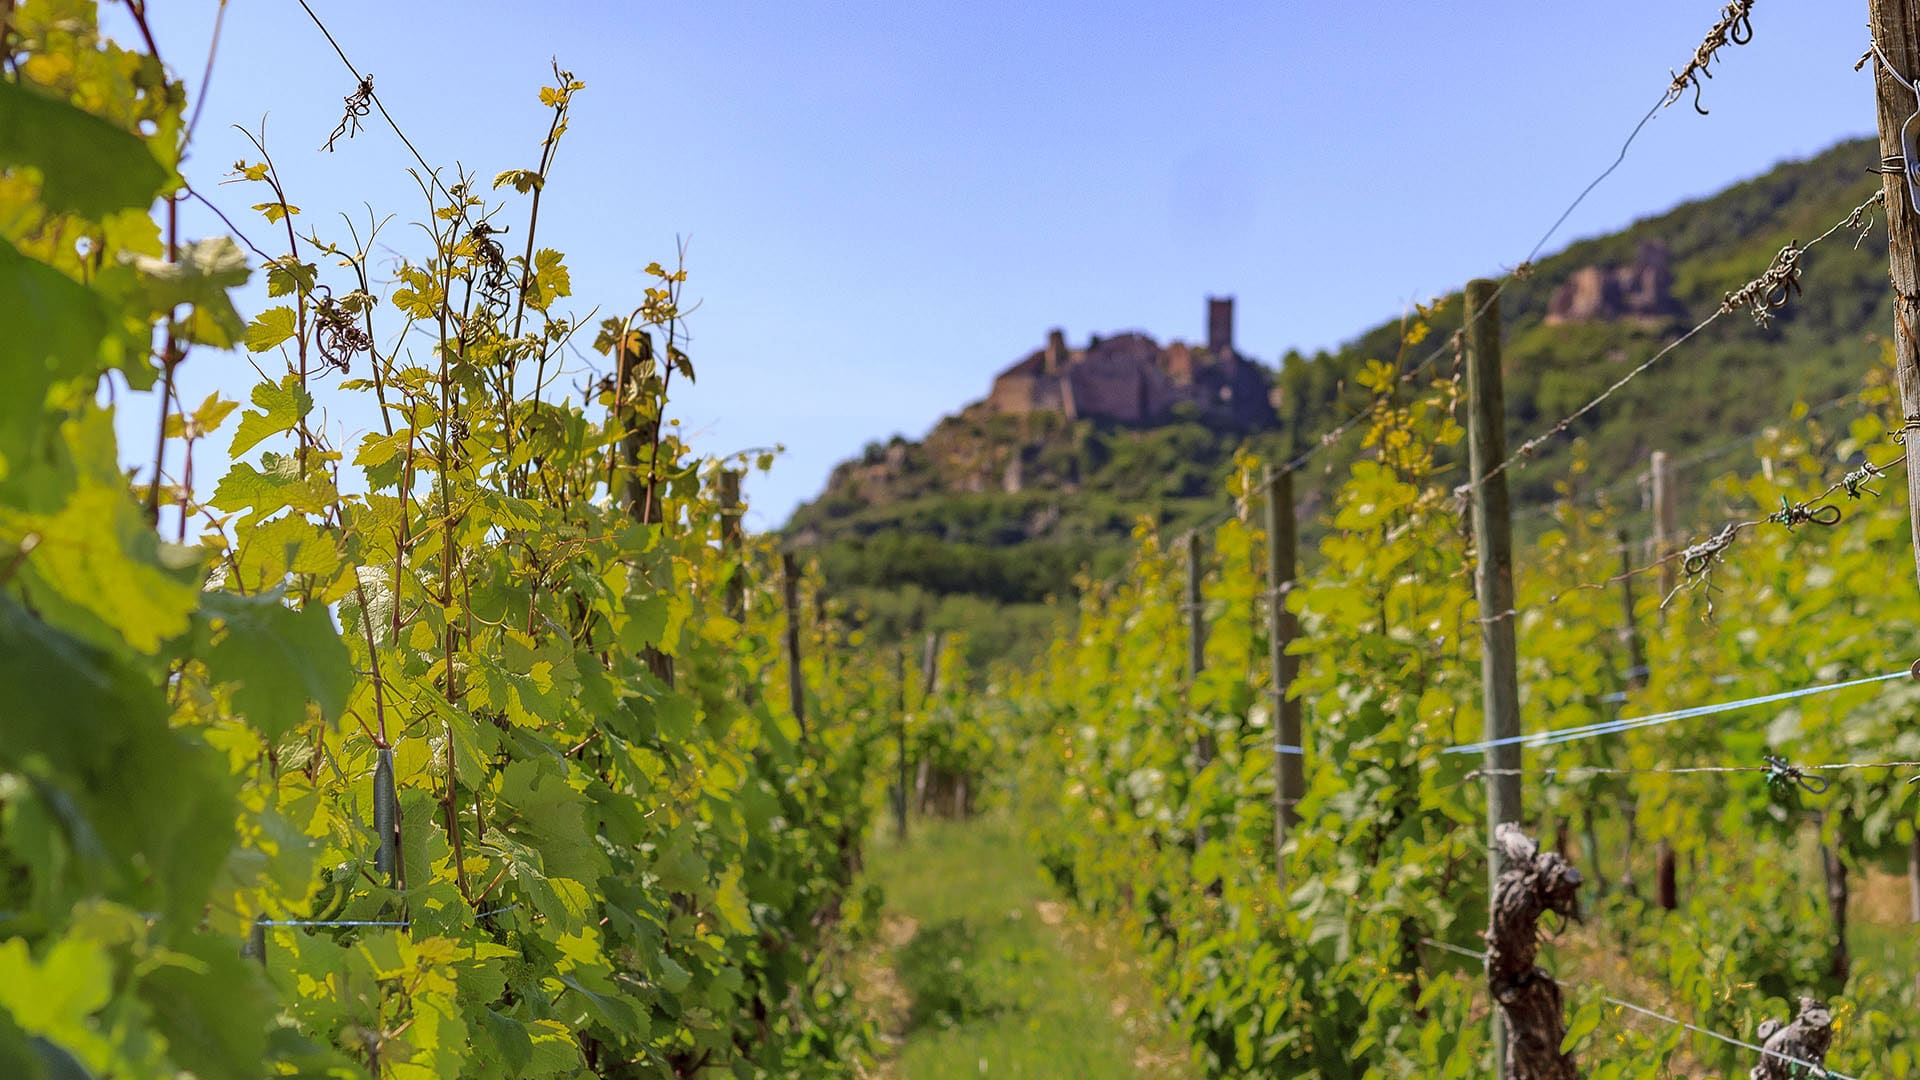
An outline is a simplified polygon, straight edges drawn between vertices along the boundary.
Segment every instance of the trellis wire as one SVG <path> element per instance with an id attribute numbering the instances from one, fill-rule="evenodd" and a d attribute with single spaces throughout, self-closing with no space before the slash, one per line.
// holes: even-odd
<path id="1" fill-rule="evenodd" d="M 1496 746 L 1517 745 L 1536 747 L 1573 741 L 1727 712 L 1899 679 L 1912 677 L 1911 672 L 1904 668 L 1898 671 L 1736 700 L 1696 706 L 1638 717 L 1618 719 L 1552 731 L 1540 732 L 1448 747 L 1441 752 L 1450 754 L 1479 753 Z"/>
<path id="2" fill-rule="evenodd" d="M 1832 1080 L 1856 1080 L 1858 1079 L 1806 1060 L 1749 1043 L 1734 1037 L 1725 1035 L 1604 993 L 1600 996 L 1603 1001 L 1694 1032 L 1768 1057 L 1772 1057 L 1813 1070 L 1812 1075 L 1828 1077 Z M 1462 947 L 1432 938 L 1422 937 L 1419 941 L 1425 945 L 1485 963 L 1487 953 Z"/>
<path id="3" fill-rule="evenodd" d="M 1598 488 L 1516 510 L 1512 513 L 1516 519 L 1553 513 L 1561 507 L 1585 503 L 1597 508 L 1601 503 L 1602 496 L 1644 483 L 1647 475 L 1643 472 L 1636 475 L 1628 475 Z M 1752 435 L 1741 435 L 1709 446 L 1669 461 L 1668 469 L 1676 471 L 1690 468 L 1751 445 L 1755 439 Z M 1854 391 L 1810 407 L 1803 419 L 1810 419 L 1856 400 L 1862 395 Z"/>
<path id="4" fill-rule="evenodd" d="M 1534 259 L 1589 195 L 1623 163 L 1631 147 L 1648 123 L 1663 109 L 1678 99 L 1681 92 L 1688 83 L 1700 88 L 1694 73 L 1707 76 L 1706 67 L 1722 44 L 1744 44 L 1744 37 L 1736 34 L 1729 38 L 1733 26 L 1746 24 L 1745 8 L 1750 6 L 1752 0 L 1735 0 L 1735 6 L 1741 9 L 1737 16 L 1723 15 L 1722 21 L 1712 29 L 1683 73 L 1674 73 L 1672 82 L 1630 131 L 1614 160 L 1592 179 L 1566 207 L 1536 242 L 1516 269 L 1503 276 L 1482 308 L 1472 313 L 1468 321 L 1476 319 L 1496 301 L 1513 279 L 1526 276 Z M 1358 422 L 1374 414 L 1387 399 L 1378 395 L 1368 406 L 1321 435 L 1313 445 L 1296 455 L 1284 468 L 1294 473 L 1321 450 L 1335 443 Z M 1451 338 L 1439 345 L 1418 364 L 1398 378 L 1403 383 L 1410 381 L 1440 358 L 1454 344 Z M 1752 30 L 1748 25 L 1744 35 L 1749 38 Z"/>
<path id="5" fill-rule="evenodd" d="M 1817 523 L 1829 528 L 1839 523 L 1839 509 L 1825 501 L 1844 489 L 1850 499 L 1859 499 L 1858 488 L 1877 495 L 1865 482 L 1882 476 L 1906 463 L 1904 455 L 1879 465 L 1870 460 L 1810 499 L 1797 504 L 1783 504 L 1783 509 L 1763 518 L 1730 522 L 1719 530 L 1685 548 L 1674 550 L 1643 565 L 1596 580 L 1562 588 L 1539 602 L 1515 606 L 1498 613 L 1481 617 L 1481 622 L 1493 622 L 1555 605 L 1575 593 L 1602 589 L 1637 576 L 1652 572 L 1676 560 L 1682 561 L 1686 576 L 1663 598 L 1660 606 L 1663 611 L 1677 595 L 1704 580 L 1710 580 L 1712 569 L 1742 532 L 1767 524 L 1779 524 L 1791 531 L 1795 524 Z M 1812 513 L 1830 508 L 1835 512 L 1833 520 L 1816 519 Z"/>
<path id="6" fill-rule="evenodd" d="M 1857 1080 L 1855 1078 L 1810 1061 L 1750 1043 L 1743 1040 L 1714 1031 L 1612 996 L 1603 994 L 1602 999 L 1606 1002 L 1688 1030 L 1761 1055 L 1775 1058 L 1812 1070 L 1811 1076 L 1825 1077 L 1835 1080 Z"/>
<path id="7" fill-rule="evenodd" d="M 363 928 L 409 928 L 412 924 L 411 920 L 313 920 L 291 919 L 258 919 L 260 925 L 272 927 L 307 928 L 336 928 L 340 927 Z M 514 910 L 521 906 L 517 903 L 478 913 L 473 917 L 483 919 Z"/>
<path id="8" fill-rule="evenodd" d="M 373 88 L 371 72 L 364 74 L 356 67 L 306 0 L 296 0 L 333 48 L 356 81 L 356 96 L 364 88 L 366 100 L 372 103 L 423 169 L 431 183 L 457 207 L 461 204 L 442 184 L 437 173 L 394 120 Z"/>
<path id="9" fill-rule="evenodd" d="M 1599 394 L 1542 432 L 1528 439 L 1504 459 L 1481 476 L 1454 489 L 1455 496 L 1463 499 L 1490 479 L 1507 471 L 1524 459 L 1532 457 L 1539 446 L 1570 429 L 1574 423 L 1605 402 L 1626 385 L 1724 316 L 1740 309 L 1732 299 L 1780 276 L 1782 267 L 1777 257 L 1765 272 L 1735 292 L 1709 315 L 1613 382 Z M 1804 245 L 1790 245 L 1796 253 L 1791 265 L 1797 276 L 1797 258 L 1844 228 L 1867 228 L 1865 213 L 1884 199 L 1884 190 L 1878 190 L 1845 217 Z"/>
<path id="10" fill-rule="evenodd" d="M 1565 208 L 1534 244 L 1517 268 L 1502 277 L 1485 303 L 1468 318 L 1469 323 L 1476 319 L 1495 303 L 1511 281 L 1530 272 L 1532 261 L 1589 195 L 1623 163 L 1630 148 L 1646 126 L 1668 102 L 1668 95 L 1664 90 L 1660 98 L 1633 127 L 1614 160 L 1589 182 Z M 1284 466 L 1286 472 L 1296 472 L 1322 450 L 1335 443 L 1357 424 L 1375 414 L 1389 398 L 1381 394 L 1364 408 L 1319 436 L 1313 444 L 1299 453 Z M 1416 365 L 1398 377 L 1399 382 L 1406 384 L 1430 367 L 1456 345 L 1451 335 L 1441 342 Z"/>
<path id="11" fill-rule="evenodd" d="M 411 920 L 315 920 L 293 919 L 261 919 L 252 920 L 255 924 L 270 927 L 303 928 L 407 928 L 411 926 Z M 475 919 L 482 919 L 505 913 L 520 908 L 521 904 L 515 903 L 475 914 Z M 14 911 L 0 911 L 0 921 L 9 920 L 21 917 L 23 913 Z M 142 916 L 150 920 L 159 918 L 156 913 L 142 912 Z"/>
<path id="12" fill-rule="evenodd" d="M 1766 773 L 1780 771 L 1770 765 L 1745 765 L 1741 766 L 1694 766 L 1663 768 L 1630 768 L 1587 766 L 1575 766 L 1564 768 L 1508 769 L 1475 769 L 1463 779 L 1497 775 L 1538 776 L 1549 781 L 1559 777 L 1594 775 L 1676 775 L 1699 774 Z M 1793 765 L 1787 768 L 1791 772 L 1867 769 L 1885 769 L 1920 768 L 1920 761 L 1903 760 L 1878 762 L 1849 762 Z"/>

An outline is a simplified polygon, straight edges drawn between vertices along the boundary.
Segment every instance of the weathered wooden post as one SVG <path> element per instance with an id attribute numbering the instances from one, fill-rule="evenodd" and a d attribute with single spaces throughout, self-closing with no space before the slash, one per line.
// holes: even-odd
<path id="1" fill-rule="evenodd" d="M 1841 857 L 1837 839 L 1832 843 L 1822 842 L 1819 848 L 1829 910 L 1830 930 L 1829 957 L 1829 977 L 1836 986 L 1844 986 L 1849 976 L 1851 966 L 1847 932 L 1849 900 L 1848 870 Z"/>
<path id="2" fill-rule="evenodd" d="M 922 691 L 919 711 L 924 714 L 937 689 L 938 681 L 938 661 L 941 637 L 937 631 L 929 631 L 925 642 L 922 670 Z M 915 802 L 923 815 L 928 811 L 934 788 L 938 786 L 938 779 L 932 775 L 932 760 L 923 758 L 918 767 L 915 788 Z"/>
<path id="3" fill-rule="evenodd" d="M 896 711 L 897 787 L 895 795 L 896 834 L 899 843 L 905 844 L 908 838 L 909 822 L 908 806 L 909 788 L 907 665 L 906 648 L 903 643 L 895 653 L 896 695 Z"/>
<path id="4" fill-rule="evenodd" d="M 1202 540 L 1197 529 L 1187 533 L 1184 539 L 1186 574 L 1184 606 L 1188 624 L 1189 663 L 1189 694 L 1195 687 L 1204 668 L 1206 632 L 1202 594 L 1203 567 L 1202 562 Z M 1215 743 L 1211 732 L 1203 730 L 1197 742 L 1196 750 L 1199 763 L 1203 768 L 1212 761 L 1215 755 Z"/>
<path id="5" fill-rule="evenodd" d="M 1513 823 L 1501 823 L 1494 829 L 1493 846 L 1504 868 L 1495 885 L 1490 911 L 1486 961 L 1490 996 L 1505 1023 L 1508 1037 L 1497 1058 L 1505 1080 L 1577 1080 L 1572 1055 L 1560 1052 L 1565 1033 L 1561 991 L 1551 974 L 1536 964 L 1539 942 L 1539 918 L 1549 911 L 1570 919 L 1579 913 L 1577 891 L 1583 880 L 1578 870 L 1558 852 L 1544 852 Z"/>
<path id="6" fill-rule="evenodd" d="M 1621 636 L 1627 649 L 1629 666 L 1626 676 L 1626 684 L 1631 690 L 1645 687 L 1650 673 L 1643 638 L 1638 627 L 1633 582 L 1633 567 L 1628 535 L 1624 528 L 1617 532 L 1621 558 L 1620 582 L 1623 606 L 1623 627 Z"/>
<path id="7" fill-rule="evenodd" d="M 725 610 L 728 616 L 737 622 L 744 622 L 746 574 L 744 565 L 738 563 L 742 545 L 741 473 L 736 470 L 721 470 L 718 475 L 718 491 L 720 514 L 720 538 L 723 555 L 732 563 L 725 589 Z"/>
<path id="8" fill-rule="evenodd" d="M 1678 577 L 1678 560 L 1669 558 L 1677 549 L 1676 494 L 1669 454 L 1656 450 L 1650 456 L 1651 493 L 1653 524 L 1653 541 L 1656 557 L 1661 559 L 1660 576 L 1663 601 L 1673 593 Z M 1656 904 L 1669 912 L 1677 909 L 1677 862 L 1670 838 L 1662 836 L 1656 843 Z"/>
<path id="9" fill-rule="evenodd" d="M 1465 335 L 1469 405 L 1469 456 L 1476 563 L 1475 579 L 1481 626 L 1484 729 L 1488 829 L 1490 839 L 1497 838 L 1501 825 L 1521 821 L 1521 755 L 1518 700 L 1510 505 L 1505 471 L 1494 472 L 1506 458 L 1499 310 L 1495 282 L 1475 278 L 1465 288 Z M 1493 1040 L 1498 1061 L 1507 1059 L 1507 1047 L 1501 1009 L 1492 1011 Z M 1500 845 L 1494 843 L 1490 852 L 1490 895 L 1497 892 L 1503 869 Z"/>
<path id="10" fill-rule="evenodd" d="M 1914 525 L 1915 572 L 1920 574 L 1920 468 L 1913 462 L 1914 430 L 1920 426 L 1920 343 L 1915 343 L 1914 328 L 1920 326 L 1920 212 L 1915 212 L 1915 181 L 1911 173 L 1886 169 L 1882 189 L 1889 242 L 1890 278 L 1894 294 L 1895 318 L 1891 329 L 1905 435 L 1909 516 Z M 1882 159 L 1916 167 L 1904 157 L 1902 131 L 1914 105 L 1914 92 L 1900 82 L 1912 83 L 1920 70 L 1920 5 L 1914 0 L 1869 0 L 1869 31 L 1887 61 L 1898 69 L 1890 71 L 1874 60 L 1878 128 Z M 1920 834 L 1918 830 L 1909 845 L 1910 908 L 1912 920 L 1920 924 Z"/>
<path id="11" fill-rule="evenodd" d="M 1664 561 L 1660 565 L 1660 587 L 1663 600 L 1674 591 L 1678 580 L 1677 560 L 1667 558 L 1677 550 L 1677 536 L 1675 490 L 1669 454 L 1660 450 L 1651 452 L 1649 465 L 1652 515 L 1652 543 L 1655 557 Z"/>
<path id="12" fill-rule="evenodd" d="M 1920 327 L 1920 211 L 1915 211 L 1915 183 L 1912 173 L 1888 169 L 1883 179 L 1883 199 L 1889 243 L 1890 278 L 1894 294 L 1895 318 L 1891 329 L 1905 431 L 1920 427 L 1920 346 L 1914 338 L 1915 327 Z M 1920 162 L 1906 162 L 1901 134 L 1915 107 L 1915 92 L 1908 87 L 1920 73 L 1920 0 L 1869 0 L 1869 29 L 1875 43 L 1895 70 L 1874 61 L 1878 127 L 1883 161 L 1902 162 L 1909 171 L 1920 167 Z M 1910 520 L 1915 524 L 1914 549 L 1916 573 L 1920 575 L 1920 470 L 1911 466 L 1913 439 L 1906 440 L 1910 466 L 1906 469 Z"/>
<path id="13" fill-rule="evenodd" d="M 1265 471 L 1266 523 L 1268 546 L 1268 624 L 1273 702 L 1275 765 L 1275 834 L 1277 879 L 1285 886 L 1284 863 L 1280 856 L 1288 834 L 1299 822 L 1297 806 L 1304 793 L 1304 747 L 1301 703 L 1289 693 L 1298 671 L 1298 657 L 1288 654 L 1298 632 L 1297 620 L 1287 607 L 1287 598 L 1294 584 L 1297 556 L 1296 522 L 1291 471 L 1268 466 Z"/>
<path id="14" fill-rule="evenodd" d="M 796 558 L 792 552 L 783 552 L 781 556 L 782 585 L 785 614 L 785 649 L 788 671 L 789 705 L 796 722 L 799 738 L 804 742 L 807 735 L 807 727 L 804 674 L 802 668 L 800 616 L 798 594 L 799 571 Z"/>

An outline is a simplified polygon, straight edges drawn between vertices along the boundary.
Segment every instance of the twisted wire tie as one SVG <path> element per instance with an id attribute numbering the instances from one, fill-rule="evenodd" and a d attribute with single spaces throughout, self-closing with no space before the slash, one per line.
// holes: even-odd
<path id="1" fill-rule="evenodd" d="M 1724 7 L 1719 21 L 1710 29 L 1688 64 L 1678 73 L 1670 72 L 1672 79 L 1663 104 L 1669 106 L 1678 100 L 1690 84 L 1695 90 L 1694 107 L 1700 115 L 1709 115 L 1701 104 L 1702 85 L 1699 78 L 1712 78 L 1708 67 L 1716 57 L 1717 51 L 1728 44 L 1743 45 L 1751 41 L 1753 32 L 1750 20 L 1750 10 L 1754 0 L 1735 0 Z"/>
<path id="2" fill-rule="evenodd" d="M 1771 325 L 1774 312 L 1784 308 L 1793 296 L 1801 293 L 1799 261 L 1805 250 L 1796 240 L 1783 247 L 1765 271 L 1740 289 L 1727 294 L 1720 309 L 1722 314 L 1729 314 L 1743 307 L 1749 308 L 1757 325 L 1764 329 Z M 1861 211 L 1857 208 L 1847 220 L 1848 225 Z"/>
<path id="3" fill-rule="evenodd" d="M 1740 530 L 1739 523 L 1730 523 L 1719 532 L 1686 548 L 1681 554 L 1682 569 L 1689 578 L 1698 577 L 1708 573 L 1714 563 L 1720 559 L 1726 549 L 1732 545 Z"/>
<path id="4" fill-rule="evenodd" d="M 1786 794 L 1794 785 L 1811 794 L 1822 794 L 1828 789 L 1829 783 L 1825 778 L 1809 776 L 1803 769 L 1790 765 L 1783 756 L 1769 753 L 1762 756 L 1765 763 L 1766 781 L 1770 790 L 1776 794 Z"/>
<path id="5" fill-rule="evenodd" d="M 1831 504 L 1819 505 L 1808 503 L 1793 504 L 1783 495 L 1780 510 L 1770 515 L 1765 521 L 1783 525 L 1790 531 L 1798 524 L 1816 524 L 1830 527 L 1838 524 L 1843 516 L 1840 507 Z"/>
<path id="6" fill-rule="evenodd" d="M 1849 472 L 1842 480 L 1843 488 L 1850 499 L 1860 499 L 1862 491 L 1877 497 L 1881 494 L 1878 490 L 1866 485 L 1868 481 L 1882 477 L 1884 474 L 1880 467 L 1869 460 L 1859 468 Z"/>

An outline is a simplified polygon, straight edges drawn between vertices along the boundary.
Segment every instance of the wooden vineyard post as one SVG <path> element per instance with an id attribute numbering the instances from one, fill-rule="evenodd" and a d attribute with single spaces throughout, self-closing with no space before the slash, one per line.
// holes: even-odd
<path id="1" fill-rule="evenodd" d="M 1920 214 L 1913 206 L 1914 180 L 1896 170 L 1887 170 L 1882 188 L 1889 246 L 1889 274 L 1894 295 L 1895 320 L 1892 329 L 1896 372 L 1906 436 L 1908 504 L 1911 521 L 1916 525 L 1913 538 L 1916 574 L 1920 574 L 1920 470 L 1912 460 L 1912 432 L 1920 422 L 1920 343 L 1916 343 L 1915 328 L 1920 326 Z M 1920 69 L 1920 9 L 1914 0 L 1869 0 L 1869 32 L 1895 70 L 1890 72 L 1874 59 L 1877 119 L 1882 160 L 1903 161 L 1902 130 L 1915 105 L 1914 94 L 1898 80 L 1912 81 Z M 1909 847 L 1910 908 L 1913 921 L 1920 924 L 1920 834 L 1918 830 Z"/>
<path id="2" fill-rule="evenodd" d="M 1667 560 L 1661 563 L 1662 600 L 1673 592 L 1677 578 L 1677 560 L 1666 558 L 1676 550 L 1677 534 L 1675 504 L 1675 491 L 1669 455 L 1662 451 L 1653 451 L 1650 457 L 1653 533 L 1656 557 Z M 1662 910 L 1677 910 L 1677 863 L 1670 839 L 1662 837 L 1656 842 L 1656 903 Z"/>
<path id="3" fill-rule="evenodd" d="M 942 640 L 939 631 L 929 631 L 925 639 L 922 660 L 922 689 L 919 712 L 925 714 L 932 699 L 938 688 L 939 656 Z M 923 762 L 922 768 L 924 777 L 931 768 L 931 762 Z M 906 764 L 903 756 L 902 775 L 904 781 Z M 922 810 L 926 808 L 923 794 L 922 799 Z"/>
<path id="4" fill-rule="evenodd" d="M 804 676 L 802 669 L 798 582 L 799 573 L 795 556 L 790 552 L 783 552 L 781 556 L 782 587 L 785 612 L 785 649 L 788 671 L 789 705 L 796 722 L 800 741 L 805 742 L 807 729 Z"/>
<path id="5" fill-rule="evenodd" d="M 897 842 L 904 845 L 908 837 L 909 822 L 908 807 L 909 794 L 908 721 L 907 662 L 906 646 L 902 644 L 897 651 L 895 668 L 897 689 L 896 702 L 897 786 L 895 808 Z"/>
<path id="6" fill-rule="evenodd" d="M 1188 680 L 1189 694 L 1197 683 L 1204 668 L 1206 631 L 1202 599 L 1202 540 L 1197 529 L 1186 534 L 1184 541 L 1186 580 L 1183 608 L 1187 617 L 1189 651 Z M 1213 737 L 1210 732 L 1203 731 L 1197 743 L 1196 750 L 1200 765 L 1204 767 L 1213 760 L 1215 749 Z"/>
<path id="7" fill-rule="evenodd" d="M 1848 917 L 1849 895 L 1848 872 L 1840 851 L 1840 839 L 1830 843 L 1822 842 L 1819 847 L 1829 915 L 1829 949 L 1828 976 L 1836 986 L 1845 986 L 1851 970 L 1851 962 L 1848 944 Z"/>
<path id="8" fill-rule="evenodd" d="M 1620 579 L 1624 618 L 1622 636 L 1628 652 L 1629 667 L 1626 676 L 1626 685 L 1632 689 L 1644 688 L 1650 673 L 1643 639 L 1638 626 L 1635 609 L 1636 605 L 1633 587 L 1633 565 L 1627 532 L 1623 528 L 1618 534 L 1621 556 L 1621 574 Z"/>
<path id="9" fill-rule="evenodd" d="M 1651 453 L 1649 467 L 1653 524 L 1652 541 L 1655 558 L 1662 560 L 1659 572 L 1662 601 L 1672 593 L 1677 584 L 1678 572 L 1676 561 L 1667 559 L 1676 549 L 1676 533 L 1675 492 L 1669 455 L 1663 451 L 1656 450 Z"/>
<path id="10" fill-rule="evenodd" d="M 1304 751 L 1301 703 L 1289 694 L 1298 669 L 1298 658 L 1287 651 L 1298 634 L 1297 620 L 1285 605 L 1296 575 L 1296 524 L 1291 471 L 1267 466 L 1265 473 L 1269 634 L 1275 745 L 1275 834 L 1277 879 L 1285 885 L 1284 864 L 1280 857 L 1288 832 L 1299 825 L 1297 805 L 1304 792 Z"/>
<path id="11" fill-rule="evenodd" d="M 723 553 L 729 562 L 736 563 L 730 570 L 725 592 L 725 611 L 737 624 L 745 621 L 745 566 L 737 564 L 742 546 L 741 472 L 734 470 L 721 470 L 718 475 L 718 492 L 720 508 L 720 540 Z"/>
<path id="12" fill-rule="evenodd" d="M 1505 868 L 1497 880 L 1491 899 L 1486 961 L 1490 995 L 1496 1016 L 1504 1017 L 1509 1037 L 1496 1059 L 1501 1076 L 1509 1080 L 1576 1080 L 1578 1073 L 1570 1055 L 1561 1052 L 1565 1031 L 1561 991 L 1550 973 L 1535 964 L 1540 938 L 1539 918 L 1550 911 L 1570 920 L 1578 914 L 1581 874 L 1558 852 L 1544 852 L 1513 823 L 1501 823 L 1494 831 L 1492 844 Z"/>
<path id="13" fill-rule="evenodd" d="M 1468 425 L 1473 527 L 1476 555 L 1475 581 L 1481 624 L 1484 738 L 1489 743 L 1484 760 L 1489 839 L 1498 838 L 1500 826 L 1521 820 L 1521 748 L 1515 740 L 1520 734 L 1517 683 L 1517 649 L 1512 611 L 1514 606 L 1510 505 L 1505 471 L 1493 472 L 1506 458 L 1499 311 L 1494 282 L 1475 278 L 1465 289 L 1467 374 L 1470 411 Z M 1508 1046 L 1500 1009 L 1492 1011 L 1492 1032 L 1496 1061 L 1505 1060 Z M 1498 890 L 1504 865 L 1499 844 L 1490 844 L 1490 896 Z"/>
<path id="14" fill-rule="evenodd" d="M 1890 278 L 1894 294 L 1895 319 L 1892 329 L 1896 371 L 1906 431 L 1920 424 L 1920 345 L 1915 338 L 1915 328 L 1920 326 L 1920 214 L 1913 205 L 1914 182 L 1908 175 L 1889 169 L 1883 180 L 1883 199 L 1889 243 Z M 1873 60 L 1880 145 L 1883 160 L 1902 163 L 1902 129 L 1916 107 L 1915 93 L 1899 81 L 1912 82 L 1920 70 L 1920 3 L 1915 0 L 1869 0 L 1869 29 L 1894 71 Z M 1910 520 L 1920 526 L 1920 470 L 1911 466 L 1912 440 L 1906 443 L 1910 462 L 1906 472 Z M 1916 575 L 1920 575 L 1920 527 L 1913 532 Z"/>

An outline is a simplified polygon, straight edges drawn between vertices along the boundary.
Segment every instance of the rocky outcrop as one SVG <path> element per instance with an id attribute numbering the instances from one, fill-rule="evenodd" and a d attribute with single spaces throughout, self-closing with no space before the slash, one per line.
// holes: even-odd
<path id="1" fill-rule="evenodd" d="M 1685 310 L 1671 294 L 1672 278 L 1668 248 L 1658 241 L 1642 242 L 1633 262 L 1625 266 L 1601 265 L 1579 268 L 1551 295 L 1546 321 L 1550 324 L 1631 321 L 1659 324 L 1685 317 Z"/>

